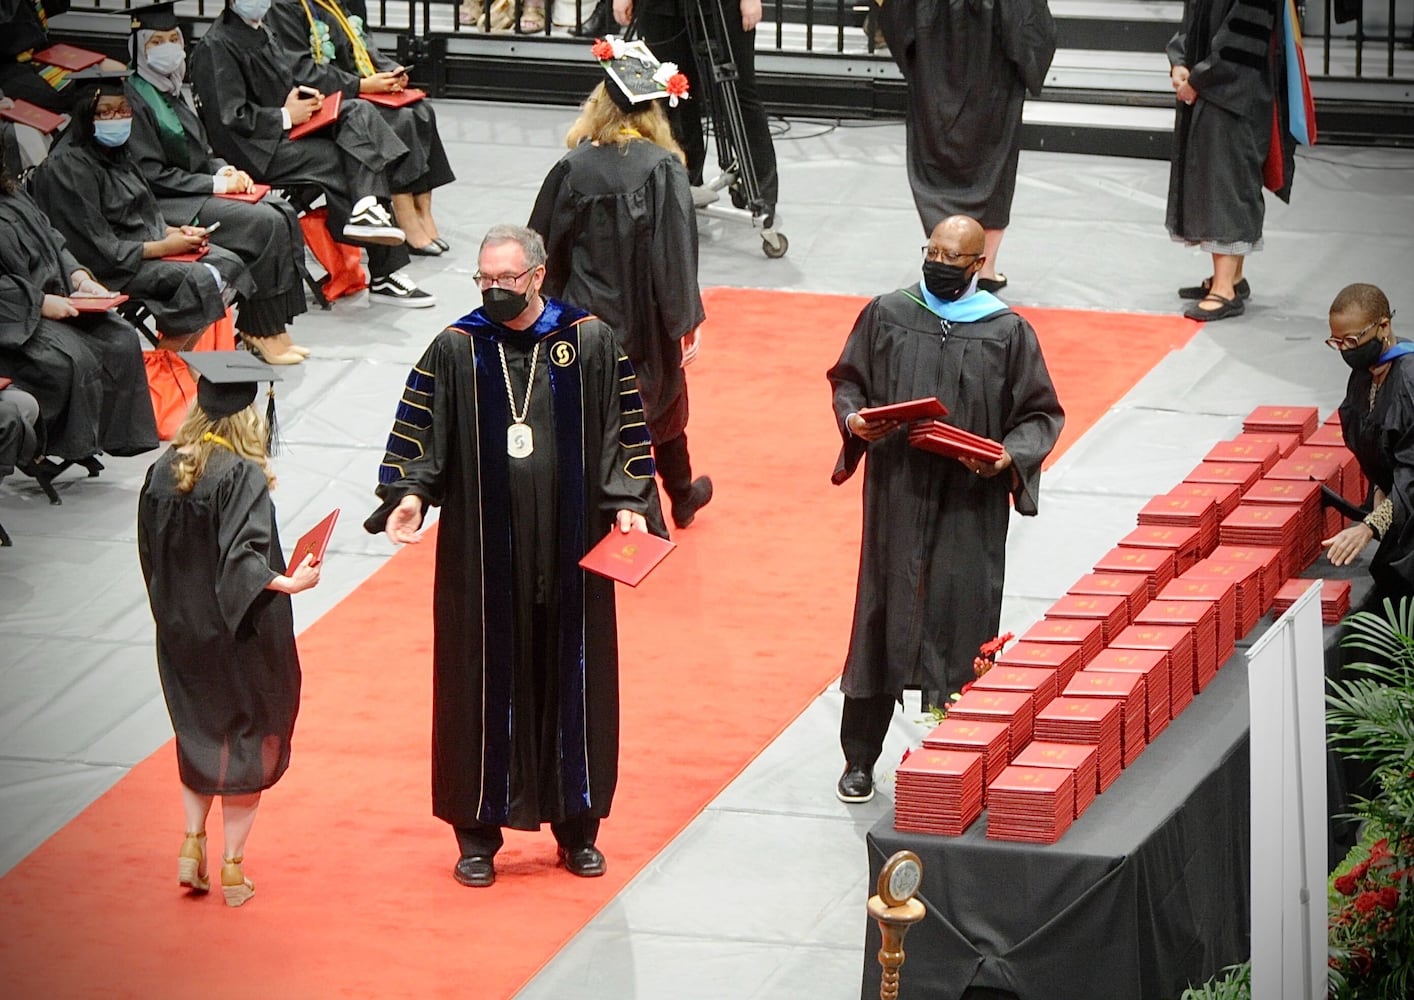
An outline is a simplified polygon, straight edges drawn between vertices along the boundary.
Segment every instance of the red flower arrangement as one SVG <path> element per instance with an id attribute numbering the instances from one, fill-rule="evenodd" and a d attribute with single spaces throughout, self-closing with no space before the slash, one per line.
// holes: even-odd
<path id="1" fill-rule="evenodd" d="M 684 98 L 688 96 L 689 82 L 684 73 L 678 72 L 669 77 L 665 85 L 665 89 L 671 98 Z"/>
<path id="2" fill-rule="evenodd" d="M 1386 996 L 1383 986 L 1389 974 L 1409 961 L 1408 951 L 1414 936 L 1414 838 L 1406 837 L 1392 848 L 1388 836 L 1370 844 L 1367 856 L 1330 882 L 1334 892 L 1329 920 L 1330 966 L 1339 984 L 1331 995 L 1341 997 Z"/>
<path id="3" fill-rule="evenodd" d="M 613 47 L 606 39 L 597 39 L 590 50 L 595 59 L 602 62 L 610 60 L 614 57 Z"/>

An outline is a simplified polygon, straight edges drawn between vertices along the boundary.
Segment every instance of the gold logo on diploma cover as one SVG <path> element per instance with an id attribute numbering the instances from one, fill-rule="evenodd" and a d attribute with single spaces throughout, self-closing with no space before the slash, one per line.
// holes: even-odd
<path id="1" fill-rule="evenodd" d="M 558 367 L 566 367 L 574 363 L 577 356 L 573 345 L 567 341 L 561 340 L 553 345 L 550 352 L 551 361 Z"/>

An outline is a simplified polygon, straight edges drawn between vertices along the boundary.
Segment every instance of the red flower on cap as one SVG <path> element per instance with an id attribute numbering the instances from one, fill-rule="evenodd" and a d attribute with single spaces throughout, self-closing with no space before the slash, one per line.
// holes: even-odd
<path id="1" fill-rule="evenodd" d="M 670 76 L 666 83 L 665 89 L 671 98 L 683 98 L 688 96 L 689 83 L 688 79 L 683 73 L 679 72 Z"/>
<path id="2" fill-rule="evenodd" d="M 590 50 L 594 58 L 599 61 L 607 61 L 612 59 L 614 55 L 612 45 L 607 41 L 603 39 L 597 39 Z"/>

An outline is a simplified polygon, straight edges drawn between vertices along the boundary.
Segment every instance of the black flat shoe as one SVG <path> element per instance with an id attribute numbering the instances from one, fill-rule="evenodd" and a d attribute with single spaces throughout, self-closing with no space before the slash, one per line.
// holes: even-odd
<path id="1" fill-rule="evenodd" d="M 977 290 L 991 293 L 995 293 L 1007 287 L 1008 281 L 1006 275 L 1002 274 L 994 279 L 979 277 L 977 283 Z"/>
<path id="2" fill-rule="evenodd" d="M 606 862 L 603 854 L 592 844 L 570 849 L 558 847 L 558 859 L 570 873 L 580 877 L 590 878 L 604 875 L 606 870 Z"/>
<path id="3" fill-rule="evenodd" d="M 492 885 L 495 880 L 494 858 L 490 856 L 468 856 L 460 859 L 454 868 L 453 877 L 460 885 L 471 887 L 487 887 Z"/>
<path id="4" fill-rule="evenodd" d="M 447 241 L 440 237 L 436 237 L 433 241 L 434 244 L 441 249 L 443 253 L 450 251 L 450 246 Z"/>
<path id="5" fill-rule="evenodd" d="M 617 26 L 612 23 L 611 3 L 607 0 L 600 0 L 590 15 L 585 19 L 577 30 L 572 29 L 571 33 L 577 37 L 592 37 L 597 38 L 613 32 Z"/>
<path id="6" fill-rule="evenodd" d="M 441 256 L 444 251 L 434 240 L 422 247 L 416 247 L 408 243 L 407 248 L 409 253 L 415 256 L 436 257 Z"/>
<path id="7" fill-rule="evenodd" d="M 676 527 L 683 530 L 692 524 L 698 511 L 709 503 L 713 496 L 713 486 L 709 477 L 702 476 L 693 480 L 689 488 L 688 495 L 681 501 L 674 500 L 671 504 L 671 516 Z"/>
<path id="8" fill-rule="evenodd" d="M 871 771 L 856 764 L 848 764 L 837 784 L 836 795 L 843 802 L 854 804 L 866 802 L 874 797 L 874 783 Z"/>
<path id="9" fill-rule="evenodd" d="M 1215 321 L 1242 315 L 1245 311 L 1245 306 L 1240 298 L 1229 299 L 1209 292 L 1201 299 L 1184 310 L 1184 315 L 1189 318 L 1206 322 Z M 1215 301 L 1221 304 L 1215 309 L 1202 309 L 1202 302 Z"/>
<path id="10" fill-rule="evenodd" d="M 1199 285 L 1182 287 L 1177 291 L 1180 298 L 1186 300 L 1200 300 L 1208 294 L 1211 284 L 1211 278 L 1207 278 Z M 1251 295 L 1251 290 L 1248 282 L 1245 278 L 1238 281 L 1234 286 L 1238 299 L 1247 300 Z"/>

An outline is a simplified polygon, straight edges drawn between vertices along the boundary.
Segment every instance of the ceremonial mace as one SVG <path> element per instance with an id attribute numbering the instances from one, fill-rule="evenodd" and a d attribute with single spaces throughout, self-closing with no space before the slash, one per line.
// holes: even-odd
<path id="1" fill-rule="evenodd" d="M 899 995 L 900 969 L 905 959 L 903 940 L 910 927 L 926 915 L 926 907 L 913 897 L 921 884 L 922 867 L 920 858 L 913 852 L 905 850 L 896 853 L 885 863 L 878 880 L 878 893 L 868 900 L 868 912 L 878 922 L 883 942 L 877 956 L 883 970 L 880 987 L 880 1000 L 897 1000 Z"/>

